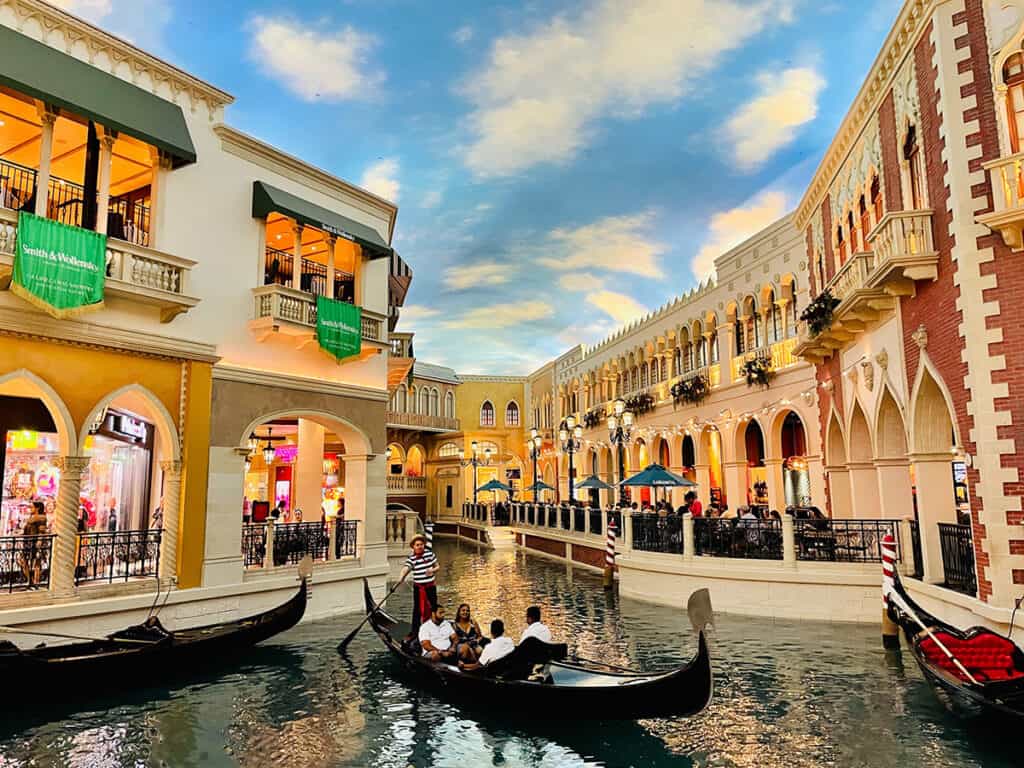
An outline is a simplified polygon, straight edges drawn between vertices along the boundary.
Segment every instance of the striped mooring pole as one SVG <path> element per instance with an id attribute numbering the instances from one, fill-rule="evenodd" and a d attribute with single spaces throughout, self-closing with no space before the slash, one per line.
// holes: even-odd
<path id="1" fill-rule="evenodd" d="M 603 577 L 603 583 L 604 589 L 608 590 L 612 589 L 614 582 L 615 550 L 616 528 L 614 521 L 609 521 L 607 528 L 607 537 L 605 567 Z"/>
<path id="2" fill-rule="evenodd" d="M 883 647 L 887 649 L 896 649 L 900 648 L 899 639 L 899 626 L 893 622 L 888 613 L 888 607 L 889 595 L 893 588 L 897 554 L 896 543 L 892 533 L 886 533 L 882 539 L 881 548 L 883 576 L 882 583 L 882 639 Z"/>
<path id="3" fill-rule="evenodd" d="M 432 551 L 433 547 L 434 522 L 426 522 L 424 525 L 426 544 L 426 549 Z"/>

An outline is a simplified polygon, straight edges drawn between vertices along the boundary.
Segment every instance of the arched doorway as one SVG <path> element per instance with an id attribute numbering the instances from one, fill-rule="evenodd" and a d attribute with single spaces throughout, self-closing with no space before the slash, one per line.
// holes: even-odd
<path id="1" fill-rule="evenodd" d="M 878 516 L 878 506 L 877 501 L 878 489 L 877 474 L 875 470 L 871 436 L 868 422 L 859 402 L 855 400 L 853 404 L 850 418 L 849 435 L 848 465 L 850 478 L 852 514 L 857 518 L 873 518 Z"/>
<path id="2" fill-rule="evenodd" d="M 681 441 L 681 454 L 680 463 L 682 475 L 692 481 L 696 482 L 696 447 L 692 435 L 686 434 Z"/>
<path id="3" fill-rule="evenodd" d="M 715 506 L 721 509 L 728 501 L 725 490 L 723 464 L 722 436 L 717 427 L 708 425 L 701 433 L 702 453 L 705 462 L 708 466 L 709 480 L 709 486 L 706 492 L 709 506 Z"/>
<path id="4" fill-rule="evenodd" d="M 805 429 L 802 420 L 796 412 L 790 411 L 785 416 L 782 422 L 780 436 L 783 471 L 784 502 L 786 506 L 811 506 L 810 478 L 806 456 L 807 450 L 807 441 Z"/>
<path id="5" fill-rule="evenodd" d="M 910 465 L 905 424 L 902 412 L 888 386 L 883 389 L 876 422 L 876 470 L 878 474 L 880 517 L 897 519 L 909 514 L 913 508 L 912 475 Z"/>
<path id="6" fill-rule="evenodd" d="M 672 466 L 671 461 L 669 445 L 667 440 L 662 439 L 659 443 L 658 450 L 659 457 L 657 463 L 664 467 L 669 468 Z"/>
<path id="7" fill-rule="evenodd" d="M 825 465 L 829 486 L 829 496 L 831 503 L 831 516 L 838 519 L 844 519 L 852 516 L 850 481 L 847 459 L 844 433 L 834 410 L 829 420 L 826 436 L 826 448 Z"/>
<path id="8" fill-rule="evenodd" d="M 765 461 L 765 442 L 763 433 L 759 424 L 756 419 L 750 419 L 742 433 L 743 455 L 746 461 L 746 503 L 751 505 L 768 506 L 768 494 L 767 475 Z"/>
<path id="9" fill-rule="evenodd" d="M 410 447 L 406 455 L 405 468 L 404 473 L 406 477 L 415 478 L 420 478 L 424 477 L 425 463 L 425 450 L 418 444 Z"/>
<path id="10" fill-rule="evenodd" d="M 404 473 L 405 457 L 405 449 L 398 443 L 393 442 L 388 445 L 386 451 L 386 456 L 388 468 L 386 473 L 390 476 L 399 476 Z"/>

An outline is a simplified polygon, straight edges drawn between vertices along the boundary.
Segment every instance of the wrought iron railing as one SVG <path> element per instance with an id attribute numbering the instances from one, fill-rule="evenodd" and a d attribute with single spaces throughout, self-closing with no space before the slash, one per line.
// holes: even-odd
<path id="1" fill-rule="evenodd" d="M 562 505 L 559 509 L 560 528 L 567 531 L 572 530 L 572 525 L 571 514 L 569 508 Z"/>
<path id="2" fill-rule="evenodd" d="M 263 523 L 243 524 L 242 537 L 242 544 L 243 564 L 245 568 L 264 567 L 266 554 L 266 540 L 267 524 Z"/>
<path id="3" fill-rule="evenodd" d="M 50 568 L 54 535 L 39 535 L 37 536 L 13 536 L 0 538 L 0 591 L 12 592 L 16 589 L 48 589 L 50 577 Z"/>
<path id="4" fill-rule="evenodd" d="M 357 554 L 357 541 L 358 521 L 335 520 L 335 546 L 334 559 L 341 559 L 345 557 L 355 557 Z"/>
<path id="5" fill-rule="evenodd" d="M 78 552 L 75 576 L 76 584 L 101 581 L 111 583 L 116 580 L 128 580 L 134 577 L 149 577 L 158 575 L 162 529 L 130 530 L 111 532 L 81 533 L 78 537 Z"/>
<path id="6" fill-rule="evenodd" d="M 547 526 L 551 528 L 557 528 L 559 525 L 559 513 L 557 508 L 551 505 L 545 505 L 542 509 L 545 516 Z"/>
<path id="7" fill-rule="evenodd" d="M 533 506 L 527 507 L 527 521 L 529 525 L 535 525 L 537 522 L 538 514 L 538 510 Z"/>
<path id="8" fill-rule="evenodd" d="M 587 524 L 586 517 L 586 509 L 579 507 L 572 507 L 573 519 L 573 531 L 581 533 L 585 533 Z"/>
<path id="9" fill-rule="evenodd" d="M 855 562 L 881 562 L 881 540 L 887 534 L 891 534 L 896 542 L 898 559 L 902 559 L 899 536 L 898 521 L 879 519 L 823 519 L 819 520 L 794 520 L 794 531 L 797 559 L 807 561 Z"/>
<path id="10" fill-rule="evenodd" d="M 590 507 L 589 510 L 589 533 L 599 535 L 603 534 L 602 525 L 602 513 L 600 508 Z"/>
<path id="11" fill-rule="evenodd" d="M 944 571 L 944 587 L 969 595 L 976 595 L 977 589 L 974 549 L 970 525 L 938 523 L 939 539 Z"/>
<path id="12" fill-rule="evenodd" d="M 499 503 L 494 505 L 493 512 L 493 517 L 492 524 L 496 526 L 505 526 L 510 525 L 511 521 L 510 516 L 510 512 L 507 504 Z"/>
<path id="13" fill-rule="evenodd" d="M 654 514 L 641 513 L 632 515 L 633 541 L 633 548 L 637 550 L 673 554 L 683 554 L 683 545 L 682 517 L 674 516 L 661 516 Z"/>
<path id="14" fill-rule="evenodd" d="M 924 574 L 922 548 L 919 522 L 916 520 L 909 521 L 911 542 L 911 546 L 914 558 L 914 569 L 912 574 L 913 578 L 922 579 Z"/>
<path id="15" fill-rule="evenodd" d="M 274 530 L 273 553 L 274 565 L 296 564 L 307 554 L 314 560 L 326 560 L 329 546 L 328 530 L 325 523 L 317 522 L 275 524 Z"/>
<path id="16" fill-rule="evenodd" d="M 781 523 L 774 520 L 724 518 L 707 518 L 702 517 L 693 519 L 695 555 L 708 555 L 717 557 L 782 560 L 783 555 L 783 545 Z"/>

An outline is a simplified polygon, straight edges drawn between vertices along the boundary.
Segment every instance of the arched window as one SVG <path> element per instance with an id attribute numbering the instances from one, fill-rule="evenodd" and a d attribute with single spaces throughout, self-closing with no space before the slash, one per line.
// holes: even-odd
<path id="1" fill-rule="evenodd" d="M 520 412 L 518 404 L 514 401 L 510 401 L 506 406 L 505 417 L 505 425 L 509 427 L 516 427 L 520 426 Z"/>
<path id="2" fill-rule="evenodd" d="M 842 224 L 837 227 L 836 240 L 840 266 L 845 263 L 847 256 L 847 245 L 844 236 Z"/>
<path id="3" fill-rule="evenodd" d="M 821 251 L 815 254 L 815 260 L 817 269 L 818 285 L 817 287 L 819 292 L 823 291 L 826 285 L 824 255 Z"/>
<path id="4" fill-rule="evenodd" d="M 681 348 L 677 346 L 674 350 L 673 357 L 673 376 L 679 376 L 682 372 L 682 352 Z"/>
<path id="5" fill-rule="evenodd" d="M 405 464 L 405 475 L 408 477 L 424 477 L 424 452 L 421 446 L 415 445 L 409 448 Z"/>
<path id="6" fill-rule="evenodd" d="M 652 384 L 657 384 L 660 378 L 659 375 L 660 371 L 657 359 L 651 361 L 650 366 L 650 380 Z"/>
<path id="7" fill-rule="evenodd" d="M 480 411 L 480 427 L 495 427 L 495 410 L 492 403 L 489 401 L 485 401 L 482 405 Z"/>
<path id="8" fill-rule="evenodd" d="M 424 415 L 430 415 L 430 392 L 425 386 L 420 389 L 420 413 Z"/>
<path id="9" fill-rule="evenodd" d="M 388 473 L 392 475 L 403 475 L 405 459 L 405 453 L 401 445 L 396 443 L 392 443 L 387 446 Z"/>
<path id="10" fill-rule="evenodd" d="M 639 387 L 639 372 L 637 367 L 633 367 L 631 375 L 631 385 L 632 383 L 631 391 L 636 391 Z"/>
<path id="11" fill-rule="evenodd" d="M 663 382 L 669 378 L 668 369 L 668 356 L 661 357 L 660 366 L 660 378 Z"/>
<path id="12" fill-rule="evenodd" d="M 767 325 L 768 343 L 775 343 L 781 339 L 781 327 L 782 319 L 780 315 L 779 309 L 775 302 L 775 296 L 773 291 L 768 294 L 767 300 L 766 319 Z"/>
<path id="13" fill-rule="evenodd" d="M 434 416 L 440 416 L 440 400 L 439 391 L 435 388 L 433 388 L 430 393 L 430 413 Z"/>
<path id="14" fill-rule="evenodd" d="M 413 386 L 409 389 L 408 410 L 409 413 L 418 413 L 418 392 L 417 387 Z"/>
<path id="15" fill-rule="evenodd" d="M 744 353 L 746 347 L 745 340 L 745 327 L 738 314 L 734 322 L 734 334 L 736 351 L 736 355 L 740 355 Z"/>
<path id="16" fill-rule="evenodd" d="M 453 442 L 449 442 L 442 445 L 438 450 L 438 456 L 441 458 L 452 458 L 461 456 L 461 452 L 457 444 Z"/>
<path id="17" fill-rule="evenodd" d="M 445 393 L 444 406 L 444 414 L 446 418 L 454 418 L 455 410 L 455 401 L 454 394 L 451 390 Z"/>
<path id="18" fill-rule="evenodd" d="M 909 126 L 903 150 L 904 158 L 908 168 L 909 191 L 910 197 L 910 207 L 915 210 L 924 208 L 924 191 L 922 177 L 920 148 L 916 136 L 916 126 Z"/>
<path id="19" fill-rule="evenodd" d="M 871 203 L 874 210 L 875 222 L 875 226 L 882 219 L 884 203 L 881 195 L 880 182 L 878 175 L 874 175 L 870 189 Z"/>
<path id="20" fill-rule="evenodd" d="M 870 251 L 870 246 L 867 240 L 867 236 L 871 229 L 870 212 L 864 195 L 861 195 L 858 204 L 860 220 L 861 234 L 863 241 L 862 251 Z"/>
<path id="21" fill-rule="evenodd" d="M 719 363 L 719 354 L 717 332 L 714 328 L 711 329 L 709 338 L 710 358 L 711 365 Z"/>
<path id="22" fill-rule="evenodd" d="M 1011 153 L 1017 153 L 1021 151 L 1022 143 L 1024 136 L 1024 54 L 1018 52 L 1010 56 L 1003 65 L 1002 75 L 1004 83 L 1007 87 L 1006 105 L 1011 147 Z"/>
<path id="23" fill-rule="evenodd" d="M 849 236 L 850 248 L 851 255 L 860 251 L 858 241 L 858 230 L 853 210 L 850 210 L 847 215 Z"/>
<path id="24" fill-rule="evenodd" d="M 398 388 L 396 394 L 396 406 L 395 410 L 400 413 L 406 412 L 407 408 L 407 401 L 408 391 L 405 384 L 401 384 Z"/>
<path id="25" fill-rule="evenodd" d="M 646 364 L 640 364 L 640 387 L 644 388 L 648 386 L 648 369 Z"/>

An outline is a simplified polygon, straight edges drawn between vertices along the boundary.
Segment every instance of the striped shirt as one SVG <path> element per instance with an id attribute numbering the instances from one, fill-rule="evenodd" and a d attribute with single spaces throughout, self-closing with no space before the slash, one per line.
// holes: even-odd
<path id="1" fill-rule="evenodd" d="M 415 584 L 432 584 L 434 581 L 434 574 L 428 573 L 429 569 L 438 567 L 438 561 L 432 550 L 425 550 L 422 556 L 418 556 L 410 555 L 407 559 L 405 564 L 410 570 L 413 576 L 413 580 Z"/>

